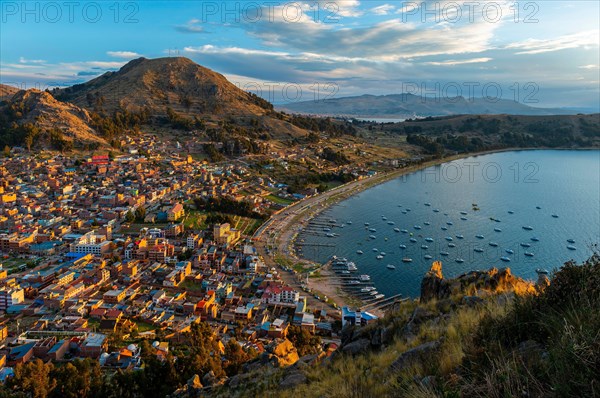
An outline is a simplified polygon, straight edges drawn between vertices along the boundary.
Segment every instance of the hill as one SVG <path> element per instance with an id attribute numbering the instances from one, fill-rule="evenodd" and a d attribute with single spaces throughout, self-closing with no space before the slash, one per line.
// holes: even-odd
<path id="1" fill-rule="evenodd" d="M 42 149 L 51 148 L 60 150 L 94 148 L 107 145 L 107 141 L 98 136 L 92 125 L 92 119 L 89 112 L 72 104 L 58 101 L 50 93 L 32 89 L 19 91 L 8 100 L 0 104 L 0 143 L 6 145 L 23 145 L 29 148 Z"/>
<path id="2" fill-rule="evenodd" d="M 393 94 L 379 96 L 369 95 L 335 98 L 319 101 L 307 101 L 281 105 L 281 109 L 290 112 L 318 115 L 364 118 L 394 118 L 401 119 L 417 117 L 468 114 L 502 114 L 525 115 L 553 115 L 578 113 L 572 110 L 556 109 L 547 109 L 531 107 L 512 100 L 501 99 L 495 102 L 480 98 L 467 99 L 461 96 L 450 98 L 423 97 L 410 94 Z"/>
<path id="3" fill-rule="evenodd" d="M 0 85 L 0 101 L 9 99 L 11 97 L 19 91 L 18 89 L 12 86 L 1 84 Z"/>

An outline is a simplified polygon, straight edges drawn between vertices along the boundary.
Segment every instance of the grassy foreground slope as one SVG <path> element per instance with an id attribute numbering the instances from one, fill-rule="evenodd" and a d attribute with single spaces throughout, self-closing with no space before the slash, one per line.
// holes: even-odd
<path id="1" fill-rule="evenodd" d="M 550 285 L 539 284 L 532 290 L 515 292 L 508 285 L 500 286 L 493 279 L 485 276 L 468 285 L 463 283 L 458 294 L 455 289 L 448 297 L 433 298 L 426 302 L 411 302 L 403 304 L 377 323 L 361 329 L 346 329 L 340 353 L 311 366 L 297 366 L 271 373 L 258 373 L 236 388 L 226 386 L 210 395 L 221 396 L 338 397 L 600 397 L 600 257 L 596 255 L 582 265 L 567 263 L 553 274 Z M 482 279 L 495 288 L 487 291 L 481 284 Z"/>

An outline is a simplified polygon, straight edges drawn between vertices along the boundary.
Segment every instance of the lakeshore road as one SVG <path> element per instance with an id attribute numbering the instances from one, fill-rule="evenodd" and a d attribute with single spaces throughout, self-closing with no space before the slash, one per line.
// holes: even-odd
<path id="1" fill-rule="evenodd" d="M 300 274 L 283 270 L 275 261 L 275 256 L 279 255 L 288 259 L 293 263 L 313 264 L 307 260 L 298 257 L 292 252 L 291 243 L 303 224 L 335 202 L 350 196 L 371 186 L 378 184 L 405 173 L 407 169 L 401 169 L 350 182 L 325 192 L 321 194 L 303 199 L 277 212 L 254 233 L 253 240 L 258 253 L 263 259 L 268 267 L 278 267 L 282 280 L 287 284 L 300 291 L 303 283 Z M 330 311 L 336 309 L 311 295 L 307 295 L 307 304 L 313 308 L 322 308 Z M 330 292 L 329 298 L 333 300 L 339 307 L 346 304 L 343 298 Z"/>

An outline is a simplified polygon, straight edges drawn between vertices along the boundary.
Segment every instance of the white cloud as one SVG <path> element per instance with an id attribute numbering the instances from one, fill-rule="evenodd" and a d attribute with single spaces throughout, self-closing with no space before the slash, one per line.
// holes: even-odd
<path id="1" fill-rule="evenodd" d="M 589 70 L 596 69 L 600 69 L 600 66 L 598 65 L 593 64 L 589 64 L 587 65 L 579 66 L 580 69 L 585 69 Z"/>
<path id="2" fill-rule="evenodd" d="M 42 64 L 47 62 L 44 60 L 29 60 L 23 57 L 20 57 L 19 59 L 19 63 L 26 64 Z"/>
<path id="3" fill-rule="evenodd" d="M 492 60 L 492 58 L 486 57 L 480 57 L 482 58 L 477 58 L 461 60 L 457 60 L 435 61 L 425 62 L 423 63 L 427 65 L 438 66 L 451 66 L 467 64 L 480 63 L 484 63 L 488 62 Z"/>
<path id="4" fill-rule="evenodd" d="M 107 54 L 108 55 L 112 57 L 124 59 L 129 59 L 138 58 L 142 56 L 142 55 L 135 52 L 127 51 L 108 51 Z"/>
<path id="5" fill-rule="evenodd" d="M 190 33 L 195 34 L 204 33 L 208 33 L 204 28 L 204 27 L 200 25 L 201 21 L 195 18 L 190 20 L 187 23 L 183 25 L 179 25 L 175 26 L 176 30 L 182 33 Z"/>
<path id="6" fill-rule="evenodd" d="M 531 38 L 520 42 L 510 44 L 505 47 L 508 49 L 521 50 L 514 54 L 521 55 L 530 54 L 538 54 L 576 48 L 584 48 L 593 46 L 597 47 L 599 44 L 600 31 L 597 30 L 593 31 L 588 31 L 559 37 L 550 39 L 535 39 Z"/>
<path id="7" fill-rule="evenodd" d="M 375 7 L 370 10 L 372 14 L 379 15 L 388 15 L 394 11 L 396 7 L 390 4 L 385 4 L 380 6 Z"/>

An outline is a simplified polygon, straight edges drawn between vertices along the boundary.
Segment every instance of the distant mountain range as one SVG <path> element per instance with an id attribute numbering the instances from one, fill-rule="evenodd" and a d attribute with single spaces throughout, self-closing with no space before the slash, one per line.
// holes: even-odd
<path id="1" fill-rule="evenodd" d="M 455 115 L 464 114 L 500 114 L 523 115 L 551 115 L 574 114 L 578 113 L 576 109 L 546 108 L 536 108 L 511 100 L 501 99 L 495 102 L 482 98 L 467 99 L 463 97 L 443 98 L 422 97 L 411 94 L 394 94 L 378 96 L 369 95 L 335 98 L 322 101 L 309 101 L 285 104 L 278 107 L 281 111 L 304 114 L 362 118 L 379 118 L 402 119 L 418 117 Z"/>

